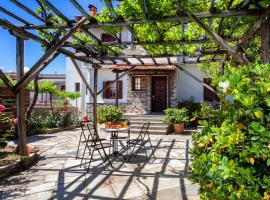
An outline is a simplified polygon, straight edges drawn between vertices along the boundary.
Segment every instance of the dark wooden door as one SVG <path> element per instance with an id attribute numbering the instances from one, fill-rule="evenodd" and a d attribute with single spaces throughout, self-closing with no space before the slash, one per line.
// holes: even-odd
<path id="1" fill-rule="evenodd" d="M 152 79 L 152 112 L 163 112 L 167 107 L 167 77 L 165 76 L 153 76 Z"/>

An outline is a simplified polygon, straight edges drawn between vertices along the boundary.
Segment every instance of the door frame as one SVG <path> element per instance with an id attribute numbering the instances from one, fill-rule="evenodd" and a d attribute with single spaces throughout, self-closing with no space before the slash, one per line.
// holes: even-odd
<path id="1" fill-rule="evenodd" d="M 166 86 L 167 88 L 167 92 L 166 96 L 167 94 L 166 108 L 168 108 L 170 104 L 169 99 L 170 99 L 169 94 L 170 96 L 170 92 L 169 79 L 169 75 L 151 75 L 151 92 L 150 92 L 151 94 L 150 99 L 151 99 L 150 103 L 151 109 L 151 113 L 156 113 L 153 111 L 152 102 L 153 86 L 153 77 L 166 77 L 166 81 L 167 79 L 166 84 L 167 82 Z"/>

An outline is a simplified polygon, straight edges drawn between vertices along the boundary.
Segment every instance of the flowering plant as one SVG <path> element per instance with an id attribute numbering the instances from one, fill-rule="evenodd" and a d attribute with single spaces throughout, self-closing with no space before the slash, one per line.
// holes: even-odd
<path id="1" fill-rule="evenodd" d="M 15 126 L 14 119 L 13 119 L 4 113 L 4 112 L 6 109 L 7 108 L 3 105 L 0 105 L 0 141 L 3 141 L 8 139 L 9 138 L 14 136 L 15 134 Z"/>
<path id="2" fill-rule="evenodd" d="M 214 81 L 217 83 L 223 82 L 219 91 L 221 102 L 221 109 L 213 114 L 209 113 L 210 117 L 205 119 L 204 124 L 205 128 L 200 134 L 196 133 L 193 134 L 193 146 L 191 153 L 194 158 L 191 167 L 189 178 L 200 185 L 200 195 L 201 199 L 260 199 L 270 200 L 270 142 L 270 65 L 261 65 L 238 68 L 229 68 L 224 76 Z M 231 100 L 226 99 L 226 96 L 233 96 Z M 226 81 L 231 84 L 224 83 Z"/>

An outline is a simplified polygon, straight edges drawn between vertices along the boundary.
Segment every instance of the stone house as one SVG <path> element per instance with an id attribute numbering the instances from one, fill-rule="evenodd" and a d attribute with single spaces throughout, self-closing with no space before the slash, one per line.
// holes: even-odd
<path id="1" fill-rule="evenodd" d="M 160 113 L 165 109 L 169 107 L 176 107 L 179 100 L 194 98 L 195 102 L 204 101 L 212 101 L 214 96 L 210 91 L 197 81 L 181 70 L 172 65 L 169 65 L 166 58 L 155 58 L 160 63 L 164 62 L 165 64 L 159 66 L 154 63 L 149 66 L 142 66 L 131 58 L 127 60 L 131 63 L 137 65 L 134 69 L 131 70 L 116 83 L 110 84 L 110 82 L 116 79 L 117 74 L 120 74 L 130 68 L 130 66 L 114 66 L 113 63 L 108 63 L 102 64 L 102 68 L 98 70 L 98 84 L 97 82 L 98 91 L 100 91 L 107 86 L 107 89 L 102 91 L 102 92 L 98 97 L 98 106 L 111 105 L 119 105 L 127 114 L 141 114 Z M 82 95 L 78 101 L 73 103 L 74 106 L 78 106 L 79 110 L 83 113 L 91 113 L 93 100 L 91 96 L 87 90 L 85 85 L 78 74 L 70 58 L 66 58 L 66 89 L 75 92 L 80 92 Z M 85 77 L 89 82 L 91 87 L 93 88 L 94 71 L 91 64 L 81 62 L 77 62 Z M 185 64 L 180 66 L 195 76 L 202 81 L 209 81 L 209 77 L 198 69 L 197 65 Z M 114 42 L 116 39 L 101 29 L 94 28 L 89 31 L 103 42 Z M 122 32 L 117 35 L 123 42 L 128 41 L 132 41 L 133 37 L 127 28 L 123 28 Z M 176 63 L 184 58 L 181 57 L 170 57 L 171 63 Z M 145 63 L 153 60 L 151 58 L 146 57 L 141 59 Z M 196 58 L 185 57 L 186 61 L 196 60 Z"/>

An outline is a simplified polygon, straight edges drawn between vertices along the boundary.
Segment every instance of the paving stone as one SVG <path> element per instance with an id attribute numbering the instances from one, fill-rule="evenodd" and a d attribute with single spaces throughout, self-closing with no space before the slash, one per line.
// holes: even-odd
<path id="1" fill-rule="evenodd" d="M 24 196 L 21 198 L 20 199 L 30 200 L 30 199 L 34 200 L 45 199 L 50 199 L 53 193 L 52 191 L 46 191 L 44 192 L 39 192 L 32 194 Z"/>
<path id="2" fill-rule="evenodd" d="M 50 191 L 54 189 L 55 189 L 56 185 L 55 182 L 50 182 L 48 183 L 44 183 L 36 186 L 28 187 L 27 188 L 25 192 L 26 196 L 28 194 L 34 194 L 39 192 Z"/>
<path id="3" fill-rule="evenodd" d="M 80 159 L 75 159 L 77 146 L 80 133 L 80 128 L 72 131 L 66 131 L 49 135 L 40 135 L 29 137 L 32 145 L 38 145 L 40 148 L 41 158 L 37 164 L 28 170 L 3 179 L 1 187 L 0 199 L 37 199 L 41 200 L 46 199 L 122 199 L 145 200 L 148 199 L 181 200 L 184 194 L 187 200 L 195 200 L 199 199 L 197 194 L 198 190 L 198 186 L 190 183 L 186 178 L 186 173 L 184 170 L 186 166 L 186 140 L 191 140 L 191 136 L 173 135 L 151 135 L 151 139 L 155 150 L 155 159 L 153 156 L 148 163 L 143 152 L 129 162 L 125 162 L 121 159 L 113 160 L 113 169 L 103 166 L 109 166 L 98 159 L 97 153 L 94 160 L 91 164 L 90 172 L 86 173 L 85 169 L 79 167 L 80 163 Z M 109 134 L 103 133 L 102 137 L 107 137 Z"/>
<path id="4" fill-rule="evenodd" d="M 96 188 L 93 190 L 89 190 L 88 195 L 88 199 L 92 200 L 97 199 L 110 199 L 115 198 L 116 200 L 116 198 L 113 188 L 110 186 L 104 186 Z"/>

